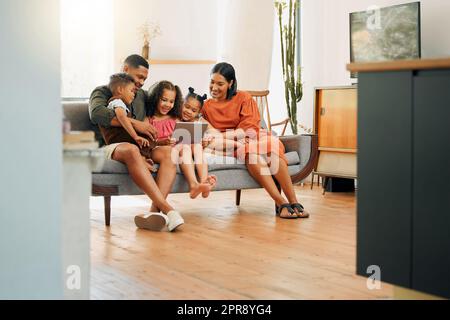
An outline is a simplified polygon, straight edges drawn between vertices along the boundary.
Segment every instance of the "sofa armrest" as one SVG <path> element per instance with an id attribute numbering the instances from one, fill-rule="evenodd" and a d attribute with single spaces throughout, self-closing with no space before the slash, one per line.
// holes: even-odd
<path id="1" fill-rule="evenodd" d="M 279 137 L 285 148 L 286 152 L 290 152 L 295 151 L 299 154 L 301 171 L 292 177 L 293 182 L 301 181 L 307 177 L 313 170 L 316 165 L 318 157 L 318 139 L 317 135 L 301 135 L 283 136 Z"/>
<path id="2" fill-rule="evenodd" d="M 278 137 L 285 147 L 286 153 L 294 151 L 298 153 L 301 165 L 305 165 L 310 157 L 311 153 L 311 144 L 312 140 L 310 135 L 292 135 L 290 136 L 284 136 Z"/>

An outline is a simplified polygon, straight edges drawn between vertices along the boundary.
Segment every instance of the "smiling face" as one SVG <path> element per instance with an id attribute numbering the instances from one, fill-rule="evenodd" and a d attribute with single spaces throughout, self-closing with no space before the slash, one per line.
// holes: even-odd
<path id="1" fill-rule="evenodd" d="M 186 100 L 187 101 L 183 104 L 181 116 L 183 122 L 191 122 L 195 121 L 198 117 L 201 109 L 201 103 L 196 99 L 192 97 L 191 97 Z"/>
<path id="2" fill-rule="evenodd" d="M 166 115 L 171 111 L 174 106 L 175 101 L 176 97 L 176 91 L 165 89 L 164 89 L 158 103 L 157 112 L 161 115 Z"/>
<path id="3" fill-rule="evenodd" d="M 135 97 L 135 91 L 136 87 L 134 83 L 129 83 L 125 85 L 118 88 L 119 93 L 122 98 L 123 102 L 127 105 L 130 105 L 133 101 Z"/>
<path id="4" fill-rule="evenodd" d="M 233 83 L 233 81 L 229 82 L 219 73 L 213 73 L 211 76 L 210 87 L 210 91 L 211 97 L 215 100 L 219 101 L 226 100 L 228 91 L 232 87 Z"/>
<path id="5" fill-rule="evenodd" d="M 149 70 L 143 66 L 139 66 L 138 69 L 128 65 L 125 65 L 123 69 L 124 72 L 128 74 L 133 78 L 135 82 L 136 90 L 142 88 L 148 76 Z"/>

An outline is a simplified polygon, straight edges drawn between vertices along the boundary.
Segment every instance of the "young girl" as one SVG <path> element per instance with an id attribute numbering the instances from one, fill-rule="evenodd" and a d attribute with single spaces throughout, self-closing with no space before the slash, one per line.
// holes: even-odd
<path id="1" fill-rule="evenodd" d="M 206 153 L 222 156 L 227 156 L 232 157 L 236 154 L 236 149 L 244 145 L 237 141 L 224 139 L 221 132 L 213 127 L 208 121 L 201 117 L 201 112 L 204 102 L 207 98 L 207 95 L 200 96 L 195 93 L 195 89 L 189 87 L 189 93 L 186 97 L 183 106 L 181 114 L 181 121 L 186 122 L 191 122 L 200 121 L 208 124 L 208 129 L 204 139 L 202 141 L 202 145 Z M 199 167 L 197 169 L 200 175 Z"/>
<path id="2" fill-rule="evenodd" d="M 202 144 L 197 144 L 191 145 L 191 149 L 200 183 L 207 183 L 211 185 L 211 188 L 214 188 L 217 182 L 216 176 L 212 175 L 208 175 L 208 164 L 204 156 L 203 148 L 205 148 L 213 142 L 214 136 L 214 128 L 208 124 L 208 130 L 209 134 L 202 140 Z M 195 122 L 199 121 L 203 122 L 207 122 L 206 120 L 202 119 L 200 113 L 204 103 L 207 98 L 206 94 L 202 96 L 195 93 L 195 89 L 190 86 L 189 92 L 185 99 L 180 116 L 180 121 L 185 122 Z M 208 197 L 210 191 L 202 193 L 203 198 Z"/>
<path id="3" fill-rule="evenodd" d="M 201 193 L 204 198 L 208 196 L 215 183 L 214 177 L 208 176 L 202 176 L 200 173 L 201 178 L 200 183 L 197 179 L 195 172 L 195 166 L 192 160 L 192 153 L 191 146 L 180 144 L 175 146 L 175 142 L 170 138 L 173 132 L 177 121 L 181 120 L 182 108 L 182 98 L 180 88 L 167 81 L 162 81 L 155 84 L 149 91 L 148 112 L 147 114 L 150 122 L 158 131 L 158 141 L 162 142 L 166 142 L 167 146 L 156 147 L 152 152 L 152 160 L 158 164 L 165 153 L 161 152 L 162 148 L 173 147 L 173 151 L 177 152 L 177 157 L 181 160 L 179 165 L 188 183 L 190 191 L 190 197 L 194 199 Z M 202 173 L 204 173 L 205 164 L 202 168 Z"/>

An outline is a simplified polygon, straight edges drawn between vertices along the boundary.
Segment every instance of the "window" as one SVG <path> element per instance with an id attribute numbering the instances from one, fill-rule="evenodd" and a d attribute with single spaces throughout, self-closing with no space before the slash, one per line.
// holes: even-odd
<path id="1" fill-rule="evenodd" d="M 93 0 L 87 1 L 65 0 L 61 0 L 61 42 L 62 98 L 87 98 L 95 87 L 107 83 L 109 77 L 113 72 L 114 68 L 113 63 L 113 1 L 107 0 Z"/>

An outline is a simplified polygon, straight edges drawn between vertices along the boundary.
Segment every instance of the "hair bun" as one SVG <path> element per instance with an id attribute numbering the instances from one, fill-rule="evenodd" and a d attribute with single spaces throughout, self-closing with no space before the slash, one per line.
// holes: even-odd
<path id="1" fill-rule="evenodd" d="M 195 91 L 195 89 L 191 87 L 189 87 L 189 91 L 192 95 Z"/>

